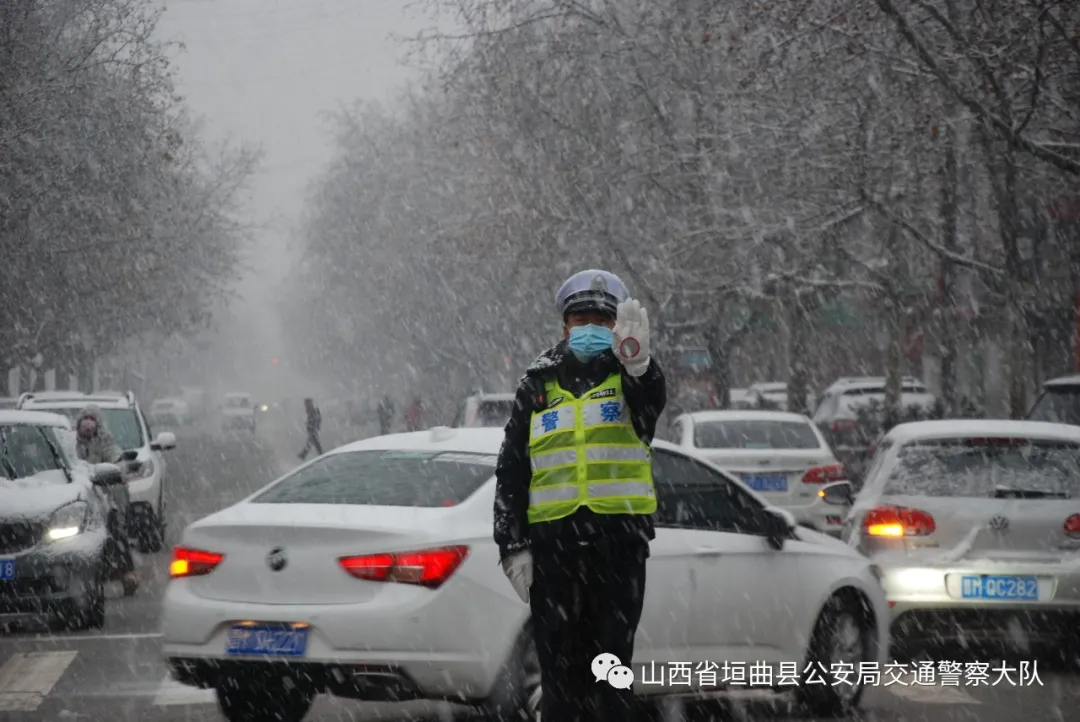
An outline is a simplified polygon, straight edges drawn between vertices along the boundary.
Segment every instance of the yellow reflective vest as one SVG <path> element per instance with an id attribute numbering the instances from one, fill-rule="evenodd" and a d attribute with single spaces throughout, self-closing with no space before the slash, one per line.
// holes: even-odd
<path id="1" fill-rule="evenodd" d="M 630 410 L 623 395 L 621 374 L 615 373 L 602 383 L 578 398 L 561 388 L 554 379 L 545 383 L 545 400 L 549 406 L 532 414 L 529 441 L 529 451 L 532 470 L 528 519 L 530 524 L 555 520 L 569 516 L 584 505 L 597 514 L 652 514 L 657 506 L 651 470 L 651 450 L 638 436 L 632 425 Z"/>

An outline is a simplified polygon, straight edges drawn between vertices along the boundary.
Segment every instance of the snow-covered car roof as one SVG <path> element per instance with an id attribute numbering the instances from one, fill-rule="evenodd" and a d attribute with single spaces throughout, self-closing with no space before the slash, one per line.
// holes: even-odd
<path id="1" fill-rule="evenodd" d="M 0 425 L 27 425 L 72 428 L 70 421 L 66 416 L 42 411 L 10 410 L 0 410 Z"/>
<path id="2" fill-rule="evenodd" d="M 511 392 L 487 393 L 485 392 L 481 392 L 467 398 L 482 401 L 513 401 L 515 398 L 515 393 Z"/>
<path id="3" fill-rule="evenodd" d="M 242 399 L 251 397 L 251 394 L 247 392 L 228 392 L 223 395 L 223 398 L 229 399 L 231 398 Z"/>
<path id="4" fill-rule="evenodd" d="M 865 377 L 842 377 L 837 379 L 826 391 L 834 391 L 842 389 L 860 389 L 884 387 L 887 381 L 886 377 L 877 377 L 867 376 Z M 918 379 L 908 376 L 901 378 L 901 386 L 915 387 L 921 390 L 927 389 L 926 384 Z"/>
<path id="5" fill-rule="evenodd" d="M 751 391 L 756 390 L 765 393 L 787 393 L 787 382 L 760 382 L 751 385 L 749 388 Z"/>
<path id="6" fill-rule="evenodd" d="M 1080 443 L 1080 427 L 1070 425 L 1045 422 L 1016 420 L 986 420 L 953 419 L 946 420 L 915 422 L 901 424 L 895 427 L 886 435 L 885 439 L 899 443 L 906 443 L 914 441 L 985 437 L 994 438 L 1034 438 L 1048 440 L 1070 441 Z"/>
<path id="7" fill-rule="evenodd" d="M 797 413 L 782 411 L 750 409 L 730 409 L 728 410 L 710 410 L 687 413 L 682 416 L 690 418 L 694 423 L 726 421 L 741 421 L 752 420 L 786 422 L 811 423 L 807 417 Z"/>
<path id="8" fill-rule="evenodd" d="M 84 395 L 82 396 L 70 396 L 65 398 L 51 399 L 41 399 L 36 397 L 28 400 L 24 403 L 24 408 L 45 409 L 80 409 L 91 404 L 103 409 L 130 409 L 131 405 L 126 399 L 112 396 Z"/>
<path id="9" fill-rule="evenodd" d="M 1074 374 L 1048 380 L 1044 382 L 1043 387 L 1080 386 L 1080 374 Z"/>
<path id="10" fill-rule="evenodd" d="M 498 454 L 504 438 L 503 428 L 485 427 L 467 427 L 461 428 L 435 427 L 425 431 L 401 433 L 374 437 L 350 443 L 333 450 L 327 453 L 344 453 L 365 450 L 403 450 L 452 452 L 486 454 Z M 654 440 L 650 446 L 687 454 L 687 450 L 662 440 Z"/>

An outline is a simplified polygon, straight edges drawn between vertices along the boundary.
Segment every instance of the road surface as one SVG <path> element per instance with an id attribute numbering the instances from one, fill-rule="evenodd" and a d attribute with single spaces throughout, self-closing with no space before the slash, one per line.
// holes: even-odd
<path id="1" fill-rule="evenodd" d="M 19 630 L 0 635 L 0 720 L 7 722 L 144 722 L 216 722 L 221 720 L 211 692 L 189 688 L 170 681 L 160 657 L 159 606 L 166 579 L 167 551 L 138 559 L 144 583 L 136 597 L 124 599 L 112 589 L 106 625 L 101 632 L 53 635 L 33 630 Z M 194 430 L 180 431 L 180 446 L 170 455 L 168 503 L 171 520 L 170 543 L 182 526 L 246 496 L 298 462 L 295 455 L 303 443 L 303 430 L 267 422 L 255 437 L 240 434 L 226 439 Z M 865 722 L 969 722 L 1013 722 L 1018 719 L 1063 720 L 1080 708 L 1080 674 L 1039 668 L 1042 685 L 967 686 L 963 678 L 959 686 L 896 684 L 869 688 L 859 718 Z M 308 718 L 313 722 L 450 719 L 451 707 L 431 704 L 394 705 L 361 703 L 322 696 Z M 783 722 L 797 717 L 783 704 L 765 704 L 751 699 L 724 706 L 697 706 L 690 710 L 694 719 L 768 719 Z M 663 716 L 673 720 L 679 718 L 669 710 Z"/>

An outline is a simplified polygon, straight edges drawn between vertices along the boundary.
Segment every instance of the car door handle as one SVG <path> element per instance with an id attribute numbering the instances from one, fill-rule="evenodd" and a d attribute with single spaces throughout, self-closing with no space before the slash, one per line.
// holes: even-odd
<path id="1" fill-rule="evenodd" d="M 720 556 L 725 552 L 721 549 L 712 547 L 698 547 L 695 553 L 699 556 Z"/>

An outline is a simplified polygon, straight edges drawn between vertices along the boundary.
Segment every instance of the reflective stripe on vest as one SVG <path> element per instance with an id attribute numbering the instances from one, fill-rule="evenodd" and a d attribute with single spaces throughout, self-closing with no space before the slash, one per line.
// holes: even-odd
<path id="1" fill-rule="evenodd" d="M 615 374 L 578 399 L 551 381 L 545 384 L 545 397 L 551 405 L 532 414 L 529 446 L 532 477 L 530 488 L 529 521 L 533 523 L 558 519 L 571 515 L 583 504 L 598 514 L 651 514 L 656 508 L 649 448 L 637 435 L 633 427 L 628 406 L 622 392 L 621 374 Z"/>

